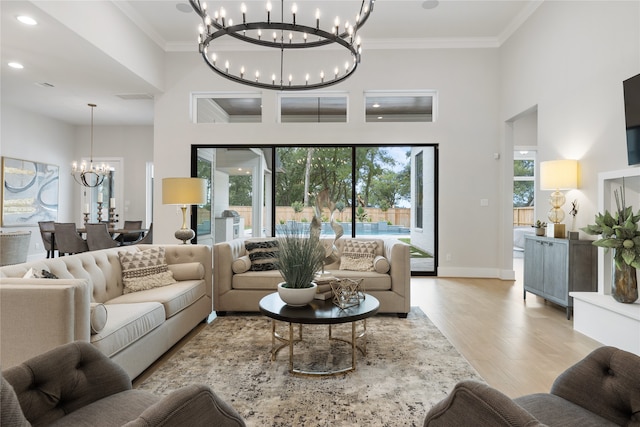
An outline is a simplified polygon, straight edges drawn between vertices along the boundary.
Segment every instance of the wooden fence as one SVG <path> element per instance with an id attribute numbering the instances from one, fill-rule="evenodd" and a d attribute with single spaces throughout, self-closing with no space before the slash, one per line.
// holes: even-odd
<path id="1" fill-rule="evenodd" d="M 378 208 L 365 208 L 366 213 L 371 222 L 387 221 L 394 225 L 398 225 L 406 227 L 410 226 L 410 208 L 393 208 L 383 211 Z M 311 221 L 314 213 L 312 207 L 307 207 L 300 213 L 295 213 L 292 207 L 276 207 L 276 223 L 288 220 L 300 220 L 304 219 Z M 534 224 L 534 207 L 523 207 L 521 208 L 513 208 L 513 226 L 525 226 Z M 228 208 L 237 211 L 244 220 L 245 228 L 251 228 L 252 224 L 252 207 L 248 206 L 232 206 Z M 336 212 L 335 217 L 337 221 L 344 222 L 350 221 L 351 215 L 351 208 L 347 207 L 341 212 Z M 328 212 L 325 208 L 323 215 L 328 216 Z"/>
<path id="2" fill-rule="evenodd" d="M 534 207 L 523 207 L 519 208 L 513 208 L 513 226 L 519 226 L 534 225 Z"/>
<path id="3" fill-rule="evenodd" d="M 398 225 L 406 227 L 410 226 L 410 208 L 393 208 L 383 211 L 378 208 L 364 208 L 367 215 L 367 221 L 374 222 L 384 221 L 389 222 L 394 225 Z M 276 207 L 276 223 L 289 220 L 296 220 L 300 221 L 304 219 L 310 222 L 314 214 L 313 208 L 309 207 L 304 208 L 302 212 L 296 213 L 292 207 Z M 248 206 L 230 206 L 229 209 L 237 211 L 240 216 L 244 218 L 244 222 L 245 228 L 251 228 L 252 224 L 252 207 Z M 351 208 L 347 207 L 341 212 L 336 211 L 334 216 L 337 221 L 343 222 L 347 222 L 351 220 Z M 329 212 L 326 208 L 322 213 L 328 221 Z"/>

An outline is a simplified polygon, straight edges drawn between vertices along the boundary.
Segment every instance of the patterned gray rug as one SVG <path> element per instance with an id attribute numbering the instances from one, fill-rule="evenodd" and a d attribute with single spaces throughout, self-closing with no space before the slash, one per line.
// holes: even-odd
<path id="1" fill-rule="evenodd" d="M 482 380 L 477 373 L 440 332 L 420 309 L 414 307 L 406 320 L 389 315 L 379 315 L 367 320 L 367 356 L 358 355 L 356 371 L 331 377 L 301 377 L 288 374 L 288 348 L 281 350 L 276 361 L 270 361 L 270 320 L 260 315 L 227 316 L 215 319 L 138 387 L 162 395 L 189 383 L 205 383 L 210 385 L 218 395 L 233 406 L 244 418 L 248 426 L 421 426 L 429 408 L 443 398 L 459 380 L 471 378 Z M 295 345 L 296 368 L 346 367 L 350 362 L 350 348 L 347 344 L 327 340 L 327 326 L 304 326 L 304 341 Z M 343 325 L 334 329 L 333 337 L 349 337 L 351 328 Z M 283 323 L 280 332 L 286 333 Z"/>

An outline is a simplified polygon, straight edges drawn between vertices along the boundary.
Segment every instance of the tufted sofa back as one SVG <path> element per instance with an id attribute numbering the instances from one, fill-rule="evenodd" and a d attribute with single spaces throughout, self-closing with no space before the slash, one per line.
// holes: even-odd
<path id="1" fill-rule="evenodd" d="M 595 350 L 585 358 L 562 373 L 555 381 L 550 392 L 585 408 L 619 425 L 640 425 L 640 356 L 612 347 L 605 346 Z"/>
<path id="2" fill-rule="evenodd" d="M 61 279 L 87 279 L 91 285 L 92 289 L 91 301 L 103 303 L 123 294 L 122 271 L 118 255 L 118 251 L 139 251 L 138 247 L 134 246 L 86 252 L 74 255 L 36 261 L 0 268 L 0 277 L 23 277 L 31 267 L 36 271 L 47 270 Z"/>
<path id="3" fill-rule="evenodd" d="M 165 248 L 165 259 L 168 265 L 185 263 L 200 262 L 205 269 L 204 276 L 206 283 L 207 295 L 211 296 L 212 288 L 211 253 L 209 247 L 201 245 L 132 245 L 102 250 L 86 252 L 74 255 L 47 259 L 9 266 L 0 267 L 0 278 L 22 278 L 31 267 L 36 271 L 48 270 L 60 279 L 87 279 L 91 286 L 91 301 L 101 303 L 108 301 L 123 294 L 122 271 L 118 255 L 120 251 L 134 252 L 153 247 L 161 246 Z"/>

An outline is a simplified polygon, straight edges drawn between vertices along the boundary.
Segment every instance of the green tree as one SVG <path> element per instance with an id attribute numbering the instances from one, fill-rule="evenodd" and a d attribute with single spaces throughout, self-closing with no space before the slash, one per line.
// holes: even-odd
<path id="1" fill-rule="evenodd" d="M 232 206 L 252 206 L 252 177 L 248 175 L 229 176 L 229 204 Z"/>
<path id="2" fill-rule="evenodd" d="M 528 207 L 534 205 L 534 184 L 533 180 L 519 180 L 514 180 L 513 193 L 513 207 Z M 514 177 L 534 177 L 534 172 L 535 162 L 532 160 L 514 160 Z"/>

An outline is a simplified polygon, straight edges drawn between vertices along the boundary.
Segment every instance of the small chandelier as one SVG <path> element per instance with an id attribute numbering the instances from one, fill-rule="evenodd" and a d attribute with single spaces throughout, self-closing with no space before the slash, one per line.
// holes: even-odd
<path id="1" fill-rule="evenodd" d="M 88 167 L 85 161 L 80 162 L 82 163 L 78 167 L 78 162 L 73 161 L 71 174 L 76 182 L 86 187 L 96 187 L 102 184 L 108 172 L 108 167 L 104 164 L 97 166 L 93 164 L 93 151 L 94 109 L 97 104 L 87 104 L 91 109 L 91 116 L 90 139 L 91 143 L 90 160 Z"/>
<path id="2" fill-rule="evenodd" d="M 266 21 L 248 22 L 246 17 L 248 12 L 245 3 L 240 5 L 241 23 L 235 24 L 232 19 L 227 19 L 227 13 L 223 7 L 210 14 L 206 3 L 199 0 L 189 0 L 190 4 L 203 21 L 199 28 L 199 50 L 206 64 L 215 72 L 221 76 L 241 84 L 266 89 L 286 91 L 291 89 L 295 91 L 317 89 L 333 85 L 346 79 L 354 73 L 361 59 L 361 40 L 357 33 L 367 20 L 372 12 L 375 0 L 363 0 L 353 23 L 346 22 L 341 26 L 340 18 L 336 16 L 328 30 L 320 27 L 321 15 L 319 8 L 315 13 L 315 26 L 303 24 L 296 21 L 298 10 L 297 4 L 293 3 L 291 9 L 291 20 L 285 23 L 284 10 L 284 0 L 281 0 L 281 21 L 272 21 L 272 2 L 266 1 Z M 219 42 L 225 36 L 243 42 L 272 49 L 272 52 L 279 52 L 279 70 L 247 70 L 244 64 L 232 64 L 229 59 L 220 58 L 214 48 L 220 46 Z M 302 77 L 286 70 L 285 53 L 308 48 L 317 48 L 330 45 L 335 45 L 347 50 L 351 58 L 342 65 L 332 63 L 325 69 L 318 69 L 314 74 L 306 73 Z"/>

